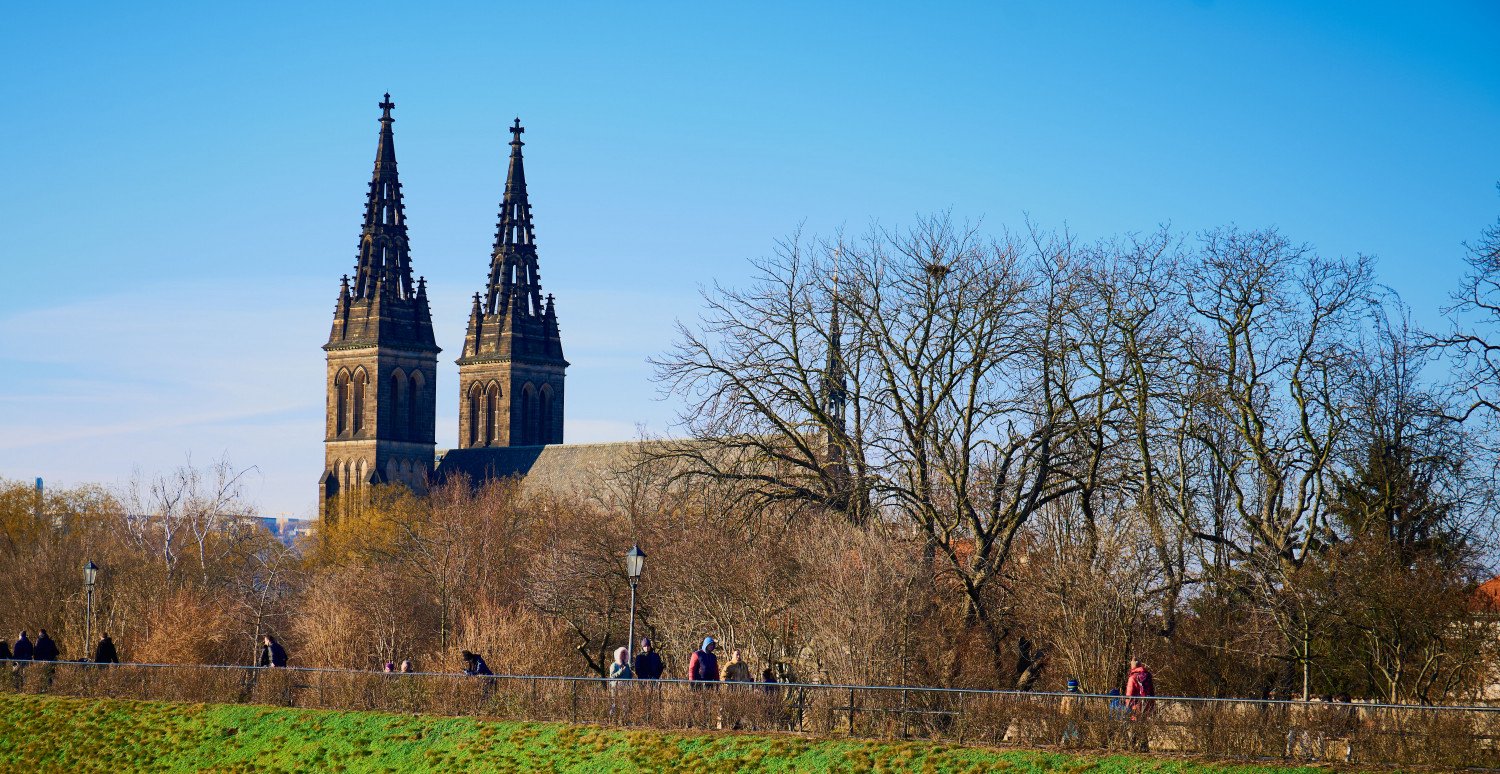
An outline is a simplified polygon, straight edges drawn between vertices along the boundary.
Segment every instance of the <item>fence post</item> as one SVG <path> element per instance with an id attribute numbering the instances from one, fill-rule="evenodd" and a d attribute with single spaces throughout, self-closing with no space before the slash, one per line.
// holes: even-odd
<path id="1" fill-rule="evenodd" d="M 849 722 L 849 735 L 855 736 L 855 690 L 852 686 L 849 690 L 849 704 L 848 708 Z"/>
<path id="2" fill-rule="evenodd" d="M 577 723 L 578 719 L 578 680 L 570 680 L 571 690 L 571 718 L 572 722 Z"/>
<path id="3" fill-rule="evenodd" d="M 963 745 L 966 721 L 966 715 L 964 706 L 965 694 L 962 690 L 957 693 L 957 706 L 958 724 L 957 743 Z"/>

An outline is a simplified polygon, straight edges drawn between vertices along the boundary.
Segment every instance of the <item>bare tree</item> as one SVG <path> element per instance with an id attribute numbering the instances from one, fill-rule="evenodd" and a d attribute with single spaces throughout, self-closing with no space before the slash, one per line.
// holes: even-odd
<path id="1" fill-rule="evenodd" d="M 1459 289 L 1452 296 L 1452 304 L 1444 310 L 1450 315 L 1451 327 L 1446 335 L 1431 338 L 1433 344 L 1446 348 L 1455 359 L 1452 387 L 1467 399 L 1452 416 L 1463 421 L 1479 412 L 1491 423 L 1500 418 L 1500 218 L 1482 231 L 1477 241 L 1466 245 L 1468 270 Z"/>

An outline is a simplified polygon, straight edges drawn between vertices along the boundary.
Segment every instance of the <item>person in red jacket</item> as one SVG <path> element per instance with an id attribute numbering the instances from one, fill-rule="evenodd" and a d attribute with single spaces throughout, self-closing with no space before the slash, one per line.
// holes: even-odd
<path id="1" fill-rule="evenodd" d="M 1154 708 L 1154 704 L 1149 697 L 1155 697 L 1153 677 L 1149 669 L 1142 663 L 1132 658 L 1130 662 L 1130 671 L 1127 679 L 1126 692 L 1132 720 L 1143 720 L 1150 716 Z"/>
<path id="2" fill-rule="evenodd" d="M 711 637 L 705 637 L 701 648 L 693 653 L 690 659 L 688 680 L 696 682 L 717 682 L 720 678 L 719 667 L 715 653 L 716 641 Z"/>

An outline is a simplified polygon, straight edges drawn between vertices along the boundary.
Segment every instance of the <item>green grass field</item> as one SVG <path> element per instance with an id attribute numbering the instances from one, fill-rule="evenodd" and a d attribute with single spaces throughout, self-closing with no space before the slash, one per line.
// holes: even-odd
<path id="1" fill-rule="evenodd" d="M 507 722 L 380 713 L 305 710 L 235 705 L 199 705 L 0 694 L 0 770 L 94 772 L 146 771 L 297 772 L 492 772 L 725 771 L 820 772 L 879 771 L 967 772 L 1313 772 L 1319 770 L 1242 766 L 1128 756 L 1091 756 L 1029 751 L 1007 751 L 925 743 L 895 743 L 773 735 L 636 731 L 550 723 Z"/>

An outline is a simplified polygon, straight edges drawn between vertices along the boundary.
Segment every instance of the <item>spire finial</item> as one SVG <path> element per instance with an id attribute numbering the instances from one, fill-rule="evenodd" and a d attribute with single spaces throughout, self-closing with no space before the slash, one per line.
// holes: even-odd
<path id="1" fill-rule="evenodd" d="M 517 146 L 524 145 L 519 136 L 525 131 L 521 124 L 519 117 L 516 117 L 512 125 L 509 130 L 513 135 L 513 140 L 509 143 L 513 146 Z"/>
<path id="2" fill-rule="evenodd" d="M 380 120 L 383 122 L 389 122 L 394 120 L 391 115 L 391 110 L 396 106 L 390 100 L 390 94 L 386 91 L 383 101 L 377 106 L 382 109 L 383 113 Z"/>

